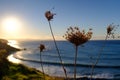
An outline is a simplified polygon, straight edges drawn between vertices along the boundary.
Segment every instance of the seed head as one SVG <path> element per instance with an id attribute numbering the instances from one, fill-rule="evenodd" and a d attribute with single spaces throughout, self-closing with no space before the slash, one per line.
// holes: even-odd
<path id="1" fill-rule="evenodd" d="M 112 32 L 114 28 L 114 27 L 111 23 L 107 28 L 107 33 L 109 36 Z"/>
<path id="2" fill-rule="evenodd" d="M 39 47 L 40 51 L 41 53 L 45 48 L 46 47 L 42 44 L 41 43 Z"/>
<path id="3" fill-rule="evenodd" d="M 79 31 L 81 30 L 77 27 L 69 27 L 67 30 L 65 35 L 64 36 L 65 39 L 68 40 L 68 41 L 76 46 L 78 46 L 86 42 L 90 39 L 91 39 L 92 35 L 92 31 L 91 33 L 92 28 L 91 30 L 90 28 L 88 32 L 85 32 L 85 30 Z"/>
<path id="4" fill-rule="evenodd" d="M 116 29 L 119 25 L 110 24 L 107 28 L 107 33 L 110 37 L 110 35 L 114 38 L 115 38 L 114 34 L 115 30 L 116 32 L 115 27 Z"/>
<path id="5" fill-rule="evenodd" d="M 53 16 L 57 14 L 51 13 L 51 11 L 46 11 L 45 14 L 45 16 L 49 22 L 52 18 L 53 20 Z"/>

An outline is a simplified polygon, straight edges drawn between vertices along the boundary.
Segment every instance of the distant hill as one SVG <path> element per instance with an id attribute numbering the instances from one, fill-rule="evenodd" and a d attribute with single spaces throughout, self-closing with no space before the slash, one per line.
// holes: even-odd
<path id="1" fill-rule="evenodd" d="M 0 39 L 0 50 L 4 49 L 8 52 L 20 51 L 20 49 L 15 48 L 7 44 L 8 42 L 8 41 L 4 39 Z"/>

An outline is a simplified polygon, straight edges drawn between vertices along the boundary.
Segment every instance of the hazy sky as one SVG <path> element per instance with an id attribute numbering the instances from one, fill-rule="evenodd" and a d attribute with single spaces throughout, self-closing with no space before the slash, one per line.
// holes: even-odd
<path id="1" fill-rule="evenodd" d="M 49 28 L 48 23 L 44 15 L 45 11 L 50 10 L 54 13 L 58 14 L 56 15 L 55 15 L 53 20 L 51 22 L 53 30 L 54 33 L 57 39 L 63 39 L 62 35 L 63 36 L 69 26 L 77 26 L 81 28 L 79 29 L 85 29 L 86 31 L 90 28 L 94 29 L 93 30 L 93 39 L 103 39 L 106 33 L 106 28 L 109 24 L 113 23 L 116 24 L 120 24 L 120 0 L 0 0 L 0 36 L 1 38 L 12 39 L 52 39 Z M 2 22 L 6 19 L 12 18 L 10 17 L 17 19 L 17 23 L 18 22 L 15 29 L 17 31 L 12 30 L 11 31 L 12 27 L 7 30 L 3 28 Z M 119 35 L 120 29 L 119 27 L 116 34 Z M 19 25 L 19 29 L 18 27 L 17 25 Z"/>

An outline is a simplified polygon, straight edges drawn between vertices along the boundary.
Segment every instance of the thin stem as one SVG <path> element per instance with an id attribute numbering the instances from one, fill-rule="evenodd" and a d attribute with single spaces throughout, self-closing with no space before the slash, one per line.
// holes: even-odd
<path id="1" fill-rule="evenodd" d="M 62 62 L 62 59 L 58 48 L 57 45 L 54 35 L 52 29 L 50 22 L 51 21 L 48 21 L 49 23 L 50 30 L 53 38 L 56 49 L 57 50 L 60 61 L 61 64 L 64 71 L 64 73 L 67 80 L 67 75 L 66 70 Z"/>
<path id="2" fill-rule="evenodd" d="M 107 38 L 108 38 L 108 34 L 107 33 L 105 40 L 105 41 L 99 52 L 98 57 L 96 61 L 92 66 L 92 69 L 91 76 L 90 80 L 92 80 L 92 78 L 94 71 L 95 67 L 99 61 L 101 56 L 101 54 L 106 44 Z"/>
<path id="3" fill-rule="evenodd" d="M 41 50 L 40 53 L 40 61 L 42 69 L 44 80 L 45 80 L 45 75 L 42 62 Z"/>
<path id="4" fill-rule="evenodd" d="M 78 46 L 75 46 L 75 56 L 74 69 L 74 80 L 76 80 L 76 66 L 77 58 Z"/>

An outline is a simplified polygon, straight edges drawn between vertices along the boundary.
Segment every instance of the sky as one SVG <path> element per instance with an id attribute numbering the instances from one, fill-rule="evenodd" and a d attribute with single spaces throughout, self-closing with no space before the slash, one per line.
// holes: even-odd
<path id="1" fill-rule="evenodd" d="M 93 30 L 93 35 L 92 39 L 104 39 L 106 35 L 106 28 L 109 24 L 113 23 L 116 25 L 120 25 L 120 0 L 0 0 L 0 38 L 9 39 L 52 39 L 50 31 L 48 22 L 44 15 L 45 12 L 49 10 L 56 14 L 51 22 L 52 28 L 56 39 L 60 40 L 63 39 L 61 40 L 65 39 L 62 37 L 65 33 L 68 27 L 72 26 L 74 27 L 76 26 L 80 28 L 80 30 L 86 29 L 84 30 L 86 31 L 90 28 L 94 29 Z M 120 34 L 120 28 L 118 28 L 116 32 L 116 35 L 119 36 Z"/>

